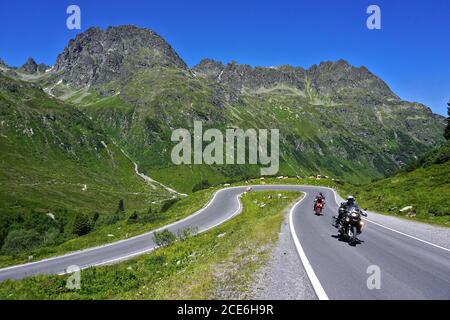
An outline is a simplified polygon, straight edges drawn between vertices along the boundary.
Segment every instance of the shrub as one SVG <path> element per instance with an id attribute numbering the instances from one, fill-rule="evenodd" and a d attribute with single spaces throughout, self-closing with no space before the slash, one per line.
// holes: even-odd
<path id="1" fill-rule="evenodd" d="M 37 231 L 38 233 L 42 234 L 51 229 L 57 227 L 57 223 L 52 219 L 44 212 L 39 212 L 32 210 L 32 211 L 26 214 L 24 214 L 24 220 L 23 225 L 24 229 L 33 229 Z"/>
<path id="2" fill-rule="evenodd" d="M 91 229 L 91 225 L 88 217 L 81 213 L 79 213 L 75 216 L 74 220 L 72 230 L 73 233 L 79 236 L 85 235 L 89 233 Z"/>
<path id="3" fill-rule="evenodd" d="M 177 198 L 171 198 L 173 199 L 166 200 L 161 207 L 160 212 L 165 212 L 171 208 L 179 199 Z"/>
<path id="4" fill-rule="evenodd" d="M 122 212 L 117 212 L 112 214 L 108 214 L 100 215 L 100 216 L 96 222 L 95 225 L 95 227 L 99 227 L 107 225 L 111 225 L 116 223 L 124 219 L 125 219 L 125 214 Z"/>
<path id="5" fill-rule="evenodd" d="M 34 230 L 18 229 L 20 230 L 14 230 L 9 233 L 5 240 L 2 250 L 7 254 L 15 254 L 29 250 L 41 244 L 42 243 L 42 239 L 38 232 Z"/>
<path id="6" fill-rule="evenodd" d="M 167 246 L 175 242 L 176 241 L 176 237 L 173 233 L 166 229 L 162 231 L 154 233 L 153 238 L 154 242 L 159 246 Z"/>
<path id="7" fill-rule="evenodd" d="M 129 224 L 133 224 L 138 222 L 139 221 L 139 217 L 136 211 L 134 211 L 128 218 L 127 223 Z"/>
<path id="8" fill-rule="evenodd" d="M 192 192 L 194 192 L 211 187 L 211 186 L 207 180 L 202 180 L 201 182 L 194 185 L 192 189 Z"/>
<path id="9" fill-rule="evenodd" d="M 124 200 L 120 199 L 122 200 L 119 200 L 117 211 L 118 213 L 122 213 L 125 212 Z"/>
<path id="10" fill-rule="evenodd" d="M 196 227 L 188 227 L 186 228 L 185 228 L 178 230 L 177 235 L 178 239 L 181 240 L 185 240 L 196 234 L 198 232 L 198 228 Z"/>
<path id="11" fill-rule="evenodd" d="M 101 215 L 97 212 L 95 212 L 92 217 L 92 221 L 94 225 L 95 224 L 99 218 L 100 216 Z"/>
<path id="12" fill-rule="evenodd" d="M 158 220 L 162 218 L 162 214 L 156 211 L 151 210 L 151 208 L 150 208 L 147 213 L 143 214 L 140 215 L 138 220 L 142 223 L 150 223 Z"/>

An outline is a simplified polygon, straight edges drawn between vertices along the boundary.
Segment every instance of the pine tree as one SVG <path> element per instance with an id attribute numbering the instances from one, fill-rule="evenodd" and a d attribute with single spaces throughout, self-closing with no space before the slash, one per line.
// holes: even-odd
<path id="1" fill-rule="evenodd" d="M 125 200 L 120 199 L 122 200 L 119 200 L 117 211 L 117 213 L 121 213 L 125 212 L 124 201 Z"/>
<path id="2" fill-rule="evenodd" d="M 79 236 L 81 236 L 89 233 L 91 229 L 91 226 L 89 220 L 87 216 L 81 213 L 78 213 L 75 217 L 73 224 L 73 233 Z"/>
<path id="3" fill-rule="evenodd" d="M 450 140 L 450 101 L 449 99 L 448 106 L 449 106 L 447 112 L 448 110 L 447 125 L 445 129 L 444 136 L 446 140 Z"/>

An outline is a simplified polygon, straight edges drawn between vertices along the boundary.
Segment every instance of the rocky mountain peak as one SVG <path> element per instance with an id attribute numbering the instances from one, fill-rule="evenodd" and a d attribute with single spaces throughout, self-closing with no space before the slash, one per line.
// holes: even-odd
<path id="1" fill-rule="evenodd" d="M 30 74 L 41 73 L 45 72 L 45 70 L 49 68 L 48 65 L 44 64 L 45 63 L 37 64 L 36 61 L 32 58 L 30 56 L 26 62 L 26 63 L 22 65 L 19 69 L 21 71 Z"/>
<path id="2" fill-rule="evenodd" d="M 167 67 L 187 69 L 186 64 L 163 38 L 151 30 L 130 25 L 125 25 L 114 27 L 109 27 L 105 30 L 95 27 L 77 35 L 74 39 L 70 40 L 63 52 L 58 56 L 54 71 L 58 73 L 58 79 L 62 78 L 64 82 L 80 86 L 108 82 L 112 80 L 125 78 L 140 70 L 158 67 Z"/>
<path id="3" fill-rule="evenodd" d="M 198 64 L 192 68 L 192 72 L 193 70 L 196 75 L 199 75 L 203 77 L 212 79 L 216 79 L 223 70 L 225 66 L 222 62 L 211 59 L 202 59 L 199 64 Z"/>
<path id="4" fill-rule="evenodd" d="M 330 95 L 328 94 L 338 93 L 342 90 L 347 89 L 352 90 L 357 88 L 365 90 L 368 93 L 374 96 L 390 99 L 399 99 L 390 89 L 385 82 L 376 76 L 363 66 L 357 67 L 342 59 L 337 61 L 328 61 L 322 62 L 318 65 L 311 66 L 307 71 L 307 75 L 311 82 L 313 87 L 321 94 Z"/>
<path id="5" fill-rule="evenodd" d="M 20 69 L 21 70 L 27 73 L 33 74 L 37 72 L 38 70 L 38 65 L 33 58 L 30 57 L 26 62 L 26 63 L 21 66 Z"/>

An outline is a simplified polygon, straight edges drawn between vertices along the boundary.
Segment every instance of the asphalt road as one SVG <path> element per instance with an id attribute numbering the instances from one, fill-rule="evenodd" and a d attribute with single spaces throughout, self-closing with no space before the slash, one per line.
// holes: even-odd
<path id="1" fill-rule="evenodd" d="M 352 246 L 336 237 L 337 231 L 331 224 L 331 218 L 337 211 L 338 205 L 332 189 L 310 186 L 302 186 L 262 185 L 253 186 L 253 190 L 295 190 L 305 192 L 306 196 L 292 208 L 290 215 L 291 231 L 303 264 L 319 299 L 450 299 L 450 250 L 427 243 L 367 221 L 356 246 Z M 32 263 L 0 269 L 0 280 L 22 278 L 36 274 L 64 274 L 68 267 L 75 265 L 81 268 L 118 262 L 153 250 L 157 247 L 153 240 L 153 231 L 145 234 L 110 244 Z M 231 218 L 240 212 L 241 208 L 239 197 L 247 187 L 221 189 L 203 209 L 188 217 L 164 228 L 176 233 L 183 228 L 195 228 L 200 232 L 206 231 Z M 323 217 L 314 215 L 312 208 L 314 196 L 320 191 L 326 196 L 326 204 Z M 373 270 L 379 270 L 379 289 L 375 288 L 369 289 L 367 283 L 373 283 Z"/>

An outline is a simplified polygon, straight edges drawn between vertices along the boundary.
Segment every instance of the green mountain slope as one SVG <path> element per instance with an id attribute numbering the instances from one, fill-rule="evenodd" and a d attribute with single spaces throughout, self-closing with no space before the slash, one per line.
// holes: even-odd
<path id="1" fill-rule="evenodd" d="M 260 176 L 259 167 L 254 165 L 174 166 L 169 156 L 174 144 L 170 140 L 171 132 L 178 127 L 192 129 L 195 120 L 202 121 L 204 128 L 280 129 L 281 154 L 279 175 L 306 176 L 313 174 L 327 175 L 355 183 L 365 183 L 395 171 L 443 142 L 444 118 L 432 113 L 430 109 L 418 103 L 403 101 L 391 91 L 385 83 L 364 67 L 355 67 L 343 60 L 321 63 L 308 69 L 289 66 L 255 68 L 233 62 L 228 64 L 206 59 L 190 70 L 170 45 L 152 31 L 131 26 L 119 26 L 106 29 L 92 28 L 72 39 L 51 70 L 32 79 L 44 87 L 46 92 L 76 106 L 95 121 L 110 136 L 135 159 L 146 173 L 180 191 L 189 192 L 202 186 Z"/>
<path id="2" fill-rule="evenodd" d="M 400 215 L 429 222 L 437 223 L 446 225 L 450 225 L 450 141 L 444 145 L 432 151 L 409 166 L 404 170 L 394 175 L 384 179 L 379 180 L 370 184 L 357 188 L 356 196 L 361 204 L 375 210 L 379 210 L 383 212 Z M 411 209 L 400 210 L 412 205 Z"/>
<path id="3" fill-rule="evenodd" d="M 36 242 L 42 245 L 62 242 L 74 236 L 73 225 L 75 216 L 83 214 L 93 225 L 96 219 L 103 220 L 103 216 L 111 216 L 115 214 L 120 200 L 124 202 L 126 211 L 139 210 L 147 210 L 151 202 L 171 198 L 170 194 L 158 185 L 151 186 L 135 173 L 133 164 L 91 119 L 75 108 L 50 97 L 36 85 L 12 79 L 0 73 L 0 247 L 6 240 L 9 233 L 19 230 L 25 238 L 36 231 Z"/>

